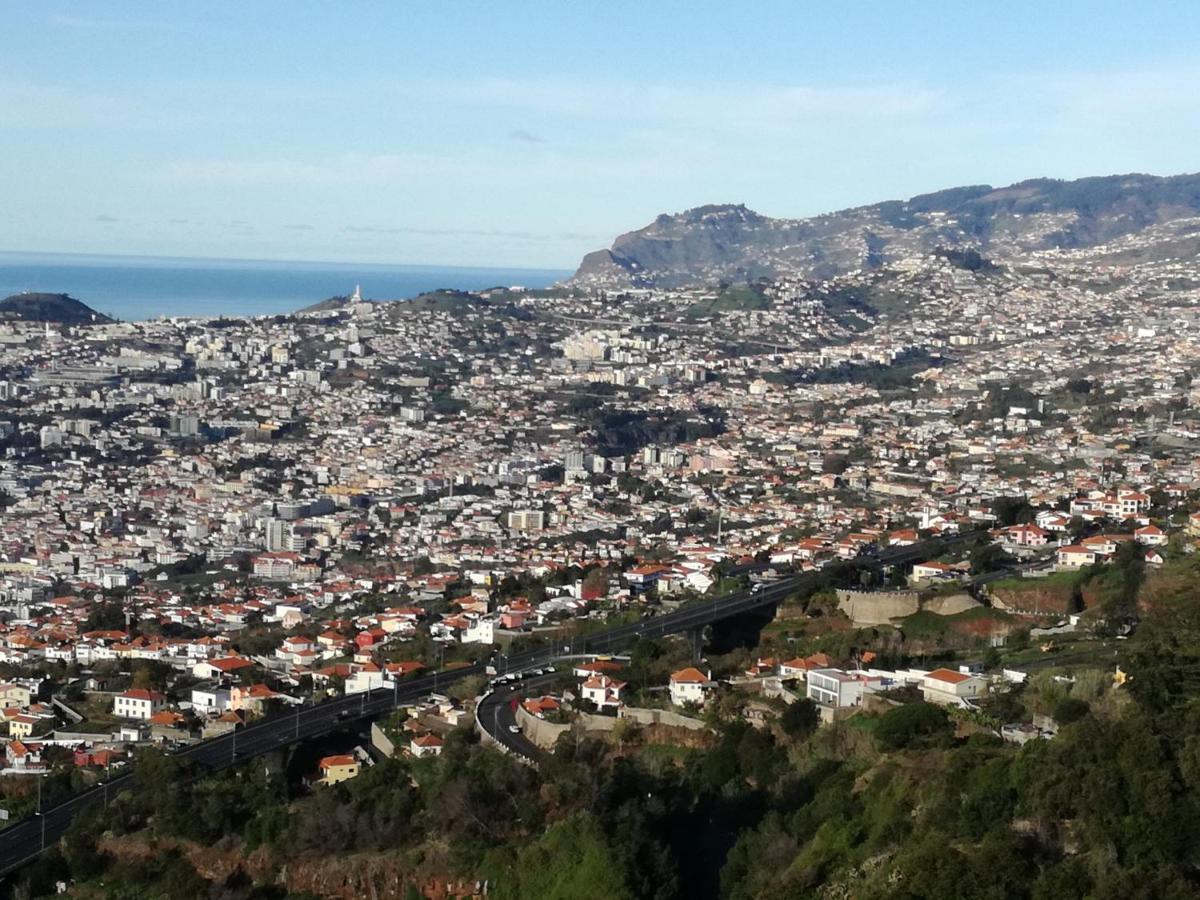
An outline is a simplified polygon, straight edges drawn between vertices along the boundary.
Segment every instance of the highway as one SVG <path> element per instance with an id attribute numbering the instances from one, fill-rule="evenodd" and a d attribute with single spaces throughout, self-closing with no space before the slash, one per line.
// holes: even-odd
<path id="1" fill-rule="evenodd" d="M 360 719 L 374 717 L 439 690 L 469 676 L 485 674 L 485 663 L 477 663 L 397 683 L 394 687 L 332 699 L 269 716 L 232 733 L 177 750 L 175 755 L 215 771 L 309 738 L 321 736 Z M 677 610 L 568 640 L 568 644 L 539 648 L 497 658 L 501 673 L 545 666 L 568 654 L 615 652 L 640 637 L 655 638 L 699 629 L 721 620 L 778 603 L 807 583 L 814 584 L 821 576 L 811 572 L 762 583 L 761 588 L 689 604 Z M 11 872 L 56 843 L 78 813 L 104 804 L 134 783 L 133 773 L 123 774 L 0 831 L 0 876 Z M 941 538 L 906 547 L 892 547 L 853 563 L 868 570 L 925 560 L 971 539 L 970 533 Z"/>

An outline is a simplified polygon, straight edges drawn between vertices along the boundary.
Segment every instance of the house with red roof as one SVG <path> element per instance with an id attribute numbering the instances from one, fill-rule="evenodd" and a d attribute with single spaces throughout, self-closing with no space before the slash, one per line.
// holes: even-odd
<path id="1" fill-rule="evenodd" d="M 781 663 L 779 667 L 780 677 L 784 679 L 793 679 L 806 680 L 808 672 L 818 669 L 832 668 L 832 659 L 824 653 L 815 653 L 805 658 L 798 658 Z"/>
<path id="2" fill-rule="evenodd" d="M 133 688 L 117 695 L 114 699 L 113 714 L 122 718 L 149 721 L 154 715 L 162 710 L 167 702 L 164 694 L 154 690 Z"/>
<path id="3" fill-rule="evenodd" d="M 321 759 L 318 764 L 320 775 L 318 783 L 327 786 L 333 785 L 357 777 L 361 770 L 360 762 L 352 755 L 342 754 L 328 756 Z"/>
<path id="4" fill-rule="evenodd" d="M 219 678 L 239 673 L 253 666 L 253 661 L 237 655 L 228 655 L 198 662 L 192 667 L 192 672 L 195 677 L 206 680 Z"/>
<path id="5" fill-rule="evenodd" d="M 30 743 L 17 739 L 9 742 L 5 749 L 5 759 L 7 768 L 23 771 L 40 772 L 45 770 L 45 764 L 42 754 L 44 746 L 40 743 Z"/>
<path id="6" fill-rule="evenodd" d="M 1134 535 L 1136 540 L 1148 546 L 1160 546 L 1165 545 L 1168 541 L 1168 535 L 1157 526 L 1151 524 L 1135 530 Z"/>
<path id="7" fill-rule="evenodd" d="M 105 768 L 116 762 L 124 759 L 124 755 L 120 752 L 109 748 L 88 748 L 80 747 L 75 750 L 73 756 L 73 764 L 78 768 L 95 767 Z"/>
<path id="8" fill-rule="evenodd" d="M 944 668 L 938 668 L 922 677 L 921 688 L 923 698 L 926 702 L 944 705 L 966 707 L 970 701 L 986 694 L 987 683 L 982 677 L 966 672 Z"/>
<path id="9" fill-rule="evenodd" d="M 545 694 L 544 696 L 535 698 L 527 698 L 522 704 L 525 710 L 531 714 L 539 718 L 545 718 L 546 712 L 554 712 L 561 708 L 561 702 L 556 698 Z"/>
<path id="10" fill-rule="evenodd" d="M 615 709 L 619 708 L 623 703 L 622 692 L 628 684 L 605 675 L 601 674 L 592 676 L 584 681 L 581 686 L 581 698 L 594 704 L 598 710 Z"/>
<path id="11" fill-rule="evenodd" d="M 428 733 L 411 738 L 409 750 L 412 756 L 420 758 L 440 755 L 444 745 L 443 739 L 434 734 Z"/>
<path id="12" fill-rule="evenodd" d="M 711 679 L 711 673 L 702 672 L 694 667 L 688 667 L 671 674 L 669 682 L 669 694 L 672 703 L 678 706 L 690 704 L 700 705 L 704 703 L 707 693 L 714 685 Z"/>
<path id="13" fill-rule="evenodd" d="M 1058 548 L 1056 552 L 1057 568 L 1062 569 L 1076 569 L 1095 564 L 1098 557 L 1098 552 L 1095 548 L 1076 544 L 1077 545 L 1065 545 Z"/>

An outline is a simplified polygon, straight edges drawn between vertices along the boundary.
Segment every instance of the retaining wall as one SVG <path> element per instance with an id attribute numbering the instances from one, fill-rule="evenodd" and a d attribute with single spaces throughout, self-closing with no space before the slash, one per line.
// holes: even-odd
<path id="1" fill-rule="evenodd" d="M 837 590 L 838 605 L 840 610 L 848 616 L 855 626 L 869 626 L 890 624 L 892 620 L 915 614 L 920 608 L 918 591 L 869 591 Z"/>
<path id="2" fill-rule="evenodd" d="M 559 737 L 571 729 L 571 725 L 550 723 L 531 714 L 522 705 L 518 705 L 516 712 L 516 720 L 525 736 L 542 750 L 551 750 Z"/>
<path id="3" fill-rule="evenodd" d="M 390 758 L 394 756 L 396 752 L 396 748 L 393 742 L 379 726 L 376 722 L 372 722 L 370 731 L 371 743 L 373 747 L 386 757 Z"/>
<path id="4" fill-rule="evenodd" d="M 618 718 L 630 719 L 643 725 L 661 725 L 696 730 L 707 729 L 706 723 L 702 720 L 689 717 L 669 710 L 623 707 L 618 712 Z"/>

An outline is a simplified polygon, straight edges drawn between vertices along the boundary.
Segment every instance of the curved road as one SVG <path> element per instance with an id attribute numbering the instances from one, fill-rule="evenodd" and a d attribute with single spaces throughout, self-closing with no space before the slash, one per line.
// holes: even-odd
<path id="1" fill-rule="evenodd" d="M 483 697 L 476 709 L 476 716 L 481 728 L 499 744 L 509 751 L 535 763 L 543 759 L 547 754 L 520 731 L 515 732 L 511 729 L 518 724 L 514 703 L 520 703 L 531 689 L 537 685 L 552 682 L 564 673 L 557 672 L 522 680 L 513 684 L 499 685 Z"/>
<path id="2" fill-rule="evenodd" d="M 382 714 L 469 676 L 484 674 L 483 662 L 398 683 L 393 687 L 320 702 L 259 720 L 231 734 L 210 739 L 175 752 L 177 756 L 216 771 L 299 741 L 326 734 L 349 722 Z M 758 589 L 689 604 L 677 610 L 571 640 L 568 645 L 534 649 L 500 658 L 502 672 L 544 667 L 563 655 L 615 651 L 639 637 L 653 638 L 702 628 L 723 619 L 777 603 L 806 583 L 818 579 L 814 573 L 782 578 Z M 105 805 L 109 798 L 134 785 L 133 773 L 118 776 L 40 813 L 0 830 L 0 876 L 19 867 L 58 841 L 76 815 L 90 808 Z M 970 539 L 971 534 L 953 535 L 911 546 L 887 548 L 876 555 L 853 561 L 861 567 L 873 569 L 923 560 Z"/>

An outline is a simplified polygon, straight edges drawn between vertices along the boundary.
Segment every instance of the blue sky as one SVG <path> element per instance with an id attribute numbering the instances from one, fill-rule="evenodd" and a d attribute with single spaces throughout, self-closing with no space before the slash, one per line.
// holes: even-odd
<path id="1" fill-rule="evenodd" d="M 572 268 L 582 254 L 662 213 L 711 202 L 743 202 L 768 215 L 801 216 L 958 185 L 1137 171 L 1165 174 L 1200 170 L 1200 64 L 1194 55 L 1200 4 L 1088 2 L 724 2 L 318 3 L 257 0 L 252 3 L 6 3 L 0 41 L 0 250 Z"/>

